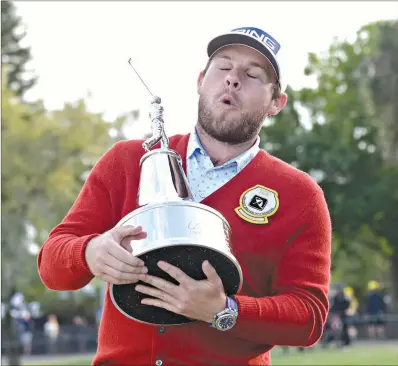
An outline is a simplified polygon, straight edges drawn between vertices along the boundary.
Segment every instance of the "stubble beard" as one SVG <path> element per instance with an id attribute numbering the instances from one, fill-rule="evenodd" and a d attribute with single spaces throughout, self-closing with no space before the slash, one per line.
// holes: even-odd
<path id="1" fill-rule="evenodd" d="M 244 143 L 256 137 L 258 134 L 267 116 L 267 107 L 251 112 L 242 112 L 234 119 L 227 119 L 225 118 L 230 111 L 226 110 L 216 119 L 213 115 L 212 111 L 205 97 L 200 96 L 198 106 L 198 123 L 200 126 L 208 135 L 221 142 L 227 143 L 231 145 L 236 145 Z"/>

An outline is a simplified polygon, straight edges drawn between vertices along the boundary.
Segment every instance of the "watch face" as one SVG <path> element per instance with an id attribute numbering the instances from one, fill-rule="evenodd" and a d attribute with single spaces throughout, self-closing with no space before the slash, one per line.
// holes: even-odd
<path id="1" fill-rule="evenodd" d="M 228 330 L 232 328 L 235 324 L 236 320 L 234 316 L 229 314 L 228 314 L 221 316 L 217 321 L 217 328 L 220 330 Z"/>

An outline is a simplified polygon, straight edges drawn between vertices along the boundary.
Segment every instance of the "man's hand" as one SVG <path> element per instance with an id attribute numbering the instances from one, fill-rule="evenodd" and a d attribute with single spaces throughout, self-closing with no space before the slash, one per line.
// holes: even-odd
<path id="1" fill-rule="evenodd" d="M 150 305 L 166 309 L 172 312 L 183 315 L 191 319 L 204 321 L 209 323 L 213 321 L 214 316 L 225 308 L 226 300 L 226 296 L 221 279 L 208 261 L 203 262 L 202 269 L 207 278 L 206 280 L 197 281 L 188 276 L 182 271 L 176 267 L 161 261 L 157 265 L 164 271 L 179 282 L 179 285 L 175 285 L 163 279 L 149 275 L 144 274 L 138 275 L 138 279 L 155 287 L 153 288 L 139 284 L 135 287 L 137 291 L 155 297 L 155 299 L 150 298 L 146 298 L 141 301 L 142 304 Z"/>
<path id="2" fill-rule="evenodd" d="M 105 233 L 91 240 L 86 247 L 85 254 L 85 258 L 89 268 L 94 276 L 112 284 L 126 284 L 138 282 L 138 274 L 147 273 L 147 269 L 144 265 L 144 262 L 131 254 L 132 250 L 130 245 L 130 241 L 144 239 L 147 234 L 143 232 L 141 227 L 125 226 L 116 227 Z"/>

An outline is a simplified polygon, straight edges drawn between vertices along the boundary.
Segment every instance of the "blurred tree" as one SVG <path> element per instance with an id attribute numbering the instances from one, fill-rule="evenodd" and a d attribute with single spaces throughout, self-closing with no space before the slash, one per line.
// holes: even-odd
<path id="1" fill-rule="evenodd" d="M 37 273 L 36 258 L 28 252 L 35 244 L 44 242 L 50 230 L 60 222 L 75 200 L 87 175 L 100 156 L 117 141 L 124 138 L 123 130 L 126 119 L 124 115 L 112 122 L 105 121 L 101 114 L 90 113 L 82 99 L 72 104 L 66 104 L 62 110 L 47 112 L 37 103 L 31 104 L 21 103 L 19 98 L 7 88 L 6 70 L 3 70 L 2 103 L 2 151 L 3 155 L 2 174 L 2 254 L 4 259 L 2 267 L 2 298 L 7 304 L 13 288 L 30 295 L 34 292 L 38 298 L 45 290 Z M 9 364 L 18 365 L 18 359 L 11 359 Z"/>
<path id="2" fill-rule="evenodd" d="M 392 234 L 398 221 L 397 213 L 391 209 L 398 204 L 398 172 L 386 163 L 383 157 L 383 148 L 379 143 L 379 126 L 365 106 L 363 77 L 359 72 L 363 64 L 364 55 L 375 55 L 375 47 L 371 53 L 369 43 L 364 43 L 360 31 L 354 43 L 336 41 L 331 45 L 327 54 L 322 56 L 310 54 L 308 66 L 304 72 L 308 75 L 316 75 L 319 86 L 315 89 L 305 89 L 294 92 L 289 89 L 289 100 L 285 111 L 272 119 L 262 132 L 263 146 L 275 155 L 309 173 L 323 188 L 332 215 L 334 244 L 333 257 L 334 270 L 340 263 L 347 263 L 347 259 L 370 264 L 374 251 L 386 257 L 391 256 L 391 248 L 396 242 Z M 365 277 L 370 273 L 363 265 L 357 273 L 357 280 L 362 282 L 362 290 L 366 285 Z M 299 120 L 309 114 L 307 122 Z M 367 259 L 359 259 L 359 253 Z M 352 272 L 348 278 L 352 279 Z M 361 252 L 361 247 L 366 249 Z"/>
<path id="3" fill-rule="evenodd" d="M 369 226 L 365 225 L 359 231 L 356 238 L 350 242 L 349 251 L 343 250 L 339 250 L 339 246 L 336 238 L 334 242 L 333 249 L 339 255 L 334 255 L 335 263 L 334 262 L 333 280 L 337 283 L 347 284 L 354 288 L 357 298 L 362 299 L 366 292 L 366 286 L 368 282 L 376 278 L 382 283 L 389 281 L 390 274 L 389 265 L 390 258 L 381 250 L 375 248 L 374 243 L 382 241 L 381 245 L 386 245 L 385 240 L 379 238 L 370 230 Z"/>
<path id="4" fill-rule="evenodd" d="M 107 123 L 100 114 L 89 113 L 83 100 L 65 105 L 62 110 L 48 113 L 41 102 L 29 103 L 23 102 L 24 93 L 36 84 L 37 78 L 26 70 L 26 65 L 31 57 L 30 48 L 22 45 L 26 34 L 21 19 L 17 16 L 14 2 L 2 1 L 1 6 L 2 93 L 2 152 L 4 157 L 2 167 L 2 235 L 1 239 L 3 260 L 2 267 L 2 301 L 9 305 L 12 296 L 17 290 L 32 298 L 39 298 L 45 291 L 37 272 L 36 257 L 28 252 L 35 248 L 35 243 L 42 243 L 51 228 L 61 220 L 75 199 L 87 174 L 99 157 L 116 141 L 125 138 L 124 129 L 134 124 L 139 117 L 139 110 L 132 111 L 131 116 L 122 116 L 112 123 Z M 4 324 L 4 335 L 11 346 L 7 349 L 9 365 L 19 365 L 19 339 L 17 329 L 9 311 L 7 311 Z"/>
<path id="5" fill-rule="evenodd" d="M 19 270 L 27 267 L 21 262 L 24 256 L 19 251 L 26 252 L 26 245 L 19 245 L 17 235 L 25 232 L 27 228 L 36 233 L 34 241 L 42 243 L 51 228 L 60 222 L 75 200 L 87 175 L 100 156 L 118 140 L 124 137 L 121 131 L 124 123 L 124 116 L 111 123 L 105 121 L 101 115 L 89 112 L 82 100 L 72 104 L 66 104 L 62 110 L 44 113 L 35 111 L 30 105 L 19 103 L 7 88 L 3 87 L 2 95 L 3 103 L 2 117 L 3 133 L 3 142 L 2 147 L 4 154 L 2 182 L 2 200 L 4 216 L 3 233 L 3 253 L 9 260 L 10 266 L 18 266 Z M 15 281 L 30 281 L 32 277 L 16 276 Z M 30 241 L 27 245 L 31 245 L 32 239 L 24 235 L 25 239 Z M 15 217 L 15 225 L 11 223 Z"/>
<path id="6" fill-rule="evenodd" d="M 16 95 L 21 97 L 24 93 L 36 83 L 37 79 L 31 72 L 28 72 L 25 67 L 27 63 L 31 58 L 30 47 L 23 47 L 21 43 L 26 35 L 21 19 L 17 16 L 15 6 L 12 1 L 1 1 L 1 52 L 2 66 L 7 65 L 7 85 Z"/>
<path id="7" fill-rule="evenodd" d="M 6 304 L 6 312 L 4 322 L 4 337 L 8 342 L 8 346 L 6 349 L 9 365 L 19 365 L 19 336 L 16 322 L 11 315 L 11 301 L 14 294 L 29 283 L 30 279 L 30 275 L 35 264 L 34 258 L 29 256 L 27 248 L 27 226 L 26 215 L 24 210 L 29 201 L 25 202 L 23 207 L 17 207 L 14 203 L 14 196 L 18 196 L 18 190 L 12 193 L 12 180 L 20 178 L 18 168 L 21 163 L 20 158 L 16 157 L 17 161 L 12 172 L 8 171 L 13 152 L 8 150 L 12 145 L 12 141 L 7 141 L 9 134 L 10 127 L 14 122 L 17 127 L 22 123 L 24 117 L 28 115 L 25 107 L 20 103 L 18 98 L 8 89 L 7 84 L 6 68 L 2 69 L 2 156 L 4 157 L 2 161 L 2 192 L 1 190 L 2 208 L 1 222 L 2 230 L 1 240 L 2 252 L 1 280 L 2 288 L 1 295 L 2 299 L 2 303 Z M 16 173 L 15 177 L 9 176 Z"/>
<path id="8" fill-rule="evenodd" d="M 385 208 L 386 213 L 383 218 L 383 222 L 376 226 L 377 232 L 383 233 L 387 229 L 386 235 L 393 247 L 392 263 L 393 295 L 398 308 L 398 232 L 395 227 L 398 220 L 397 208 L 398 194 L 398 177 L 394 174 L 398 167 L 398 20 L 390 22 L 382 21 L 364 26 L 359 33 L 359 38 L 366 46 L 362 63 L 360 67 L 360 80 L 363 85 L 361 89 L 363 99 L 366 101 L 365 105 L 373 123 L 378 129 L 378 138 L 377 143 L 381 151 L 393 183 L 395 183 L 395 190 L 385 192 L 386 196 L 395 197 Z"/>
<path id="9" fill-rule="evenodd" d="M 378 143 L 385 159 L 395 165 L 398 165 L 398 102 L 397 98 L 398 94 L 398 20 L 392 22 L 382 21 L 370 24 L 361 28 L 358 35 L 359 39 L 364 45 L 363 59 L 359 70 L 363 87 L 361 88 L 362 96 L 366 102 L 365 106 L 369 114 L 372 118 L 372 122 L 378 126 L 378 134 L 379 138 Z"/>

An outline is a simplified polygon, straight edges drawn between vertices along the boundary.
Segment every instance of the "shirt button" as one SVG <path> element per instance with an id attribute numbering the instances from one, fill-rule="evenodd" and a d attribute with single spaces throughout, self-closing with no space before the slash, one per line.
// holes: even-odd
<path id="1" fill-rule="evenodd" d="M 158 333 L 164 333 L 165 332 L 165 328 L 163 327 L 159 327 L 158 331 L 160 332 Z"/>
<path id="2" fill-rule="evenodd" d="M 163 364 L 162 360 L 156 360 L 155 365 L 157 366 L 161 366 Z"/>

